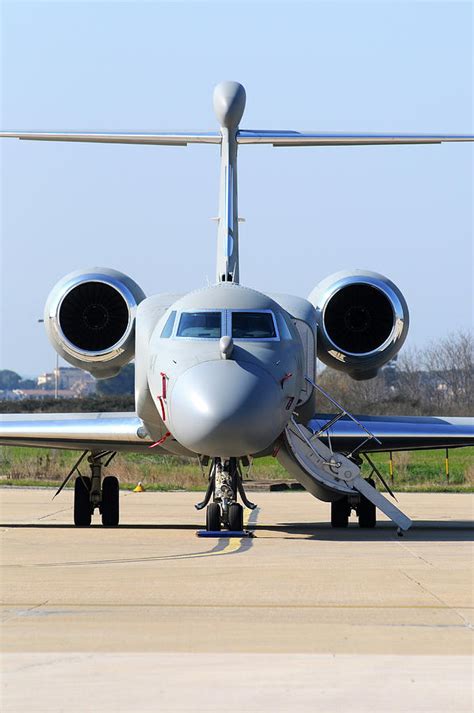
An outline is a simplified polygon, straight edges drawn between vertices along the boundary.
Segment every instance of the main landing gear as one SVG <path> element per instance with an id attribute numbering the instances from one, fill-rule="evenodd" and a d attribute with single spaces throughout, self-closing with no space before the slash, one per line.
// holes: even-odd
<path id="1" fill-rule="evenodd" d="M 102 470 L 109 465 L 115 455 L 113 451 L 104 451 L 91 453 L 87 459 L 90 470 L 90 476 L 83 476 L 79 470 L 79 466 L 86 456 L 88 451 L 85 451 L 69 473 L 54 496 L 58 495 L 76 471 L 78 474 L 75 481 L 74 494 L 74 525 L 79 526 L 90 526 L 94 509 L 98 509 L 101 515 L 103 525 L 113 527 L 119 525 L 119 480 L 114 476 L 107 476 L 102 479 Z"/>
<path id="2" fill-rule="evenodd" d="M 237 458 L 232 458 L 225 460 L 214 458 L 211 463 L 209 474 L 209 483 L 204 500 L 195 506 L 198 511 L 206 507 L 206 530 L 212 532 L 219 531 L 223 528 L 235 532 L 243 532 L 243 505 L 236 501 L 239 495 L 244 505 L 251 510 L 255 509 L 256 505 L 250 502 L 247 497 L 243 486 L 241 469 Z M 209 503 L 212 497 L 213 502 Z"/>
<path id="3" fill-rule="evenodd" d="M 331 523 L 332 527 L 341 528 L 347 527 L 352 508 L 356 511 L 360 527 L 370 529 L 376 527 L 376 506 L 363 495 L 361 494 L 356 496 L 345 496 L 338 500 L 331 503 Z M 375 483 L 373 479 L 369 478 L 365 480 L 372 486 L 375 487 Z"/>

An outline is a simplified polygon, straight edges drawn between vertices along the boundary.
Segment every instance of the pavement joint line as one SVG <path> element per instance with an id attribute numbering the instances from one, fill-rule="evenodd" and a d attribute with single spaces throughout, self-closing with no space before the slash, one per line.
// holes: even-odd
<path id="1" fill-rule="evenodd" d="M 410 549 L 405 542 L 399 542 L 400 546 L 404 549 L 412 556 L 415 558 L 420 560 L 427 564 L 428 566 L 434 568 L 435 566 L 433 563 L 427 560 L 422 556 L 418 554 L 417 554 Z M 396 538 L 399 539 L 401 538 Z"/>
<path id="2" fill-rule="evenodd" d="M 423 585 L 417 580 L 413 577 L 408 574 L 404 569 L 399 571 L 407 578 L 418 586 L 421 590 L 429 595 L 435 599 L 441 604 L 446 607 L 451 608 L 446 602 L 433 592 Z"/>
<path id="3" fill-rule="evenodd" d="M 71 509 L 71 507 L 66 507 L 68 508 L 62 508 L 62 509 L 46 515 L 42 516 L 38 518 L 39 521 L 52 517 L 63 512 L 70 511 Z"/>
<path id="4" fill-rule="evenodd" d="M 275 604 L 265 602 L 261 603 L 245 603 L 245 609 L 327 609 L 350 610 L 440 610 L 452 611 L 457 613 L 455 608 L 445 604 L 441 606 L 430 605 L 390 604 L 385 605 L 355 604 L 303 604 L 299 603 L 291 604 Z M 147 603 L 119 604 L 107 602 L 100 602 L 92 604 L 82 604 L 62 602 L 58 604 L 50 603 L 50 608 L 68 607 L 78 609 L 116 608 L 131 609 L 141 608 L 145 609 L 150 608 L 215 609 L 242 609 L 242 604 L 208 603 L 178 603 L 174 602 L 154 603 Z M 19 606 L 18 602 L 12 603 L 5 602 L 0 604 L 0 608 L 13 608 Z M 461 606 L 465 610 L 474 610 L 474 606 Z M 37 607 L 42 605 L 33 606 L 32 610 Z"/>
<path id="5" fill-rule="evenodd" d="M 421 590 L 425 592 L 431 596 L 439 602 L 445 607 L 454 613 L 462 622 L 465 627 L 470 629 L 474 629 L 474 626 L 459 612 L 457 608 L 451 606 L 440 597 L 436 594 L 424 586 L 413 577 L 403 570 L 400 570 L 407 578 L 419 586 Z"/>

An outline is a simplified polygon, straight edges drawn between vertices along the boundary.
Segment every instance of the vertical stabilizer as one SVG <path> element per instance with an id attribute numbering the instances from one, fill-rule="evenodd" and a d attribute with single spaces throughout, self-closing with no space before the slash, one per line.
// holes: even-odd
<path id="1" fill-rule="evenodd" d="M 220 184 L 218 226 L 217 263 L 217 282 L 227 281 L 239 283 L 238 201 L 237 180 L 237 143 L 236 136 L 239 124 L 245 108 L 246 97 L 244 88 L 240 83 L 227 81 L 217 85 L 214 91 L 213 102 L 214 110 L 219 122 L 222 136 L 221 151 Z"/>

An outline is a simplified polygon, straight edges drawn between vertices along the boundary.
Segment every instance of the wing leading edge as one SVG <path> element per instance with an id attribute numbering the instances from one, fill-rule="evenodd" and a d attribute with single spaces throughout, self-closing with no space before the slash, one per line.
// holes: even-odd
<path id="1" fill-rule="evenodd" d="M 146 449 L 152 442 L 146 433 L 141 419 L 134 413 L 114 413 L 104 413 L 14 414 L 0 414 L 0 445 L 13 446 L 47 447 L 61 449 L 94 450 L 129 450 L 133 451 Z"/>

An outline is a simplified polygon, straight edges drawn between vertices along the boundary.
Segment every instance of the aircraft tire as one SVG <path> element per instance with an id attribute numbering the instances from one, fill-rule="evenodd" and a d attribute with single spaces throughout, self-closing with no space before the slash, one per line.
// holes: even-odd
<path id="1" fill-rule="evenodd" d="M 119 480 L 114 476 L 108 476 L 104 478 L 102 486 L 102 502 L 101 506 L 102 524 L 106 526 L 117 526 L 119 523 Z"/>
<path id="2" fill-rule="evenodd" d="M 359 527 L 367 529 L 371 529 L 376 527 L 376 506 L 364 496 L 361 496 L 361 499 L 357 509 L 358 513 Z M 370 485 L 375 486 L 374 479 L 365 479 Z"/>
<path id="3" fill-rule="evenodd" d="M 232 503 L 229 508 L 229 529 L 232 531 L 243 531 L 243 506 L 239 503 Z"/>
<path id="4" fill-rule="evenodd" d="M 344 528 L 348 526 L 349 517 L 350 513 L 350 508 L 346 497 L 345 496 L 340 499 L 336 501 L 331 502 L 331 526 L 337 528 Z"/>
<path id="5" fill-rule="evenodd" d="M 206 515 L 206 531 L 221 531 L 221 514 L 220 507 L 218 503 L 212 503 L 207 506 Z"/>
<path id="6" fill-rule="evenodd" d="M 77 526 L 91 526 L 92 511 L 90 499 L 91 478 L 86 476 L 84 477 L 78 476 L 75 481 L 74 496 L 74 524 Z"/>

